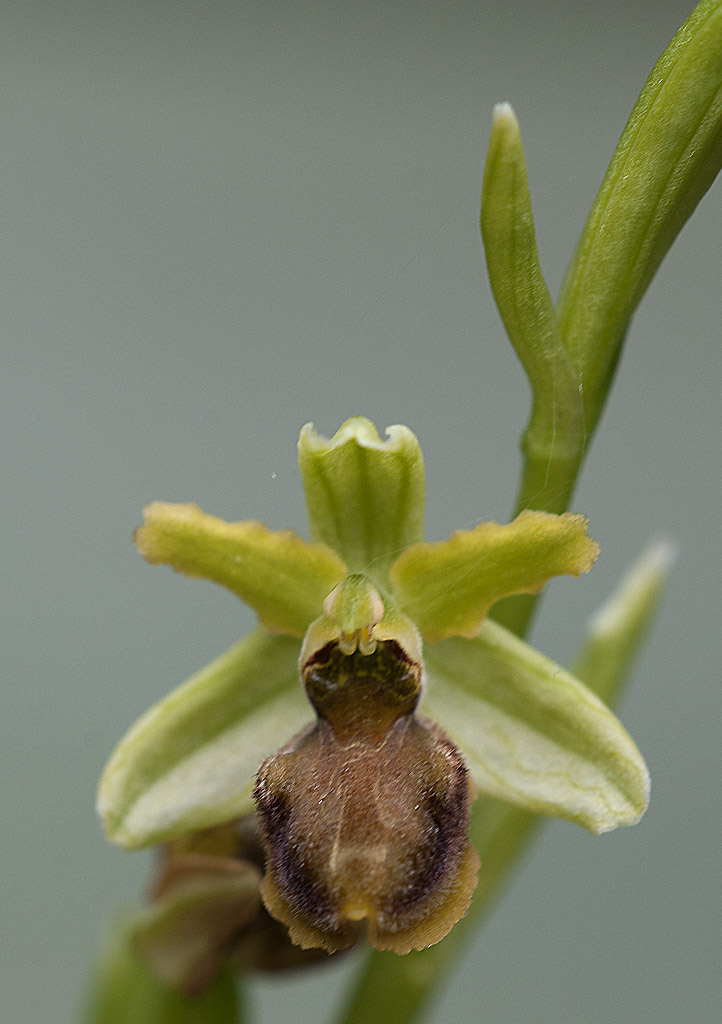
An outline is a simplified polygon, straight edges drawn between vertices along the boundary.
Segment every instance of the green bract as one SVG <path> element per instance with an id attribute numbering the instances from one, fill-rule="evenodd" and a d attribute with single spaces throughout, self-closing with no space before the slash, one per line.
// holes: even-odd
<path id="1" fill-rule="evenodd" d="M 308 424 L 301 433 L 299 449 L 313 544 L 288 531 L 274 533 L 254 522 L 226 524 L 191 505 L 151 504 L 135 539 L 148 561 L 166 563 L 189 575 L 206 577 L 227 586 L 256 610 L 263 626 L 154 707 L 129 731 L 110 759 L 100 783 L 99 806 L 110 839 L 126 847 L 142 847 L 225 821 L 252 810 L 253 779 L 260 762 L 313 717 L 297 675 L 303 634 L 306 654 L 331 641 L 371 651 L 377 642 L 393 639 L 416 658 L 423 652 L 426 691 L 421 708 L 440 724 L 463 753 L 478 790 L 533 810 L 568 818 L 597 833 L 639 820 L 647 805 L 648 775 L 641 754 L 616 718 L 582 683 L 498 625 L 483 620 L 491 604 L 511 594 L 537 592 L 550 576 L 588 572 L 598 553 L 582 517 L 527 511 L 506 527 L 491 522 L 434 544 L 423 542 L 424 467 L 417 439 L 406 427 L 391 427 L 384 442 L 368 420 L 358 416 L 346 422 L 332 439 L 322 438 Z"/>
<path id="2" fill-rule="evenodd" d="M 481 214 L 481 227 L 491 288 L 506 330 L 527 375 L 532 391 L 532 414 L 522 441 L 527 469 L 520 507 L 543 507 L 551 511 L 564 511 L 569 493 L 557 487 L 548 488 L 550 467 L 560 465 L 568 467 L 578 462 L 585 442 L 582 393 L 578 374 L 563 344 L 552 302 L 539 263 L 530 196 L 519 125 L 509 103 L 495 106 L 483 182 Z"/>

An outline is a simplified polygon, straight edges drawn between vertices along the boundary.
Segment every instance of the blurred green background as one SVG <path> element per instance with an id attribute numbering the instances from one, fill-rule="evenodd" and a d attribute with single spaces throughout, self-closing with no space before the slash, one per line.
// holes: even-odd
<path id="1" fill-rule="evenodd" d="M 689 0 L 433 2 L 42 2 L 4 3 L 0 49 L 0 247 L 4 354 L 0 388 L 5 636 L 0 751 L 2 779 L 2 1019 L 17 1024 L 74 1021 L 91 959 L 112 909 L 136 900 L 146 881 L 148 854 L 125 854 L 106 845 L 93 811 L 95 780 L 114 743 L 140 712 L 249 629 L 254 617 L 223 590 L 144 565 L 129 539 L 148 499 L 195 500 L 215 514 L 306 529 L 294 448 L 298 430 L 309 419 L 327 434 L 357 411 L 379 424 L 406 422 L 420 437 L 427 461 L 429 537 L 511 512 L 518 472 L 517 439 L 528 412 L 528 390 L 490 298 L 479 239 L 478 195 L 493 102 L 511 100 L 523 129 L 543 267 L 554 294 L 629 109 L 653 63 L 691 8 Z M 551 822 L 438 1003 L 434 1020 L 564 1024 L 718 1022 L 721 1002 L 720 948 L 720 518 L 722 190 L 717 182 L 668 257 L 632 326 L 618 379 L 573 507 L 587 514 L 603 554 L 589 578 L 552 583 L 533 639 L 557 660 L 571 658 L 585 622 L 651 535 L 662 532 L 678 540 L 681 554 L 659 622 L 622 707 L 622 717 L 650 761 L 653 803 L 641 826 L 597 839 L 568 824 Z M 355 961 L 316 976 L 252 986 L 261 1024 L 322 1020 Z"/>

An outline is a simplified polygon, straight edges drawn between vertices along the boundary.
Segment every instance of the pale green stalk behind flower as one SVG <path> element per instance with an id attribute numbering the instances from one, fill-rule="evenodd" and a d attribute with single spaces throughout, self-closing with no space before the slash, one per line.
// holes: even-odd
<path id="1" fill-rule="evenodd" d="M 128 921 L 120 918 L 114 922 L 112 934 L 108 937 L 93 979 L 87 1007 L 83 1015 L 83 1024 L 244 1024 L 245 1018 L 236 980 L 230 970 L 224 970 L 205 993 L 198 998 L 190 999 L 160 983 L 137 954 L 133 946 L 133 932 Z"/>
<path id="2" fill-rule="evenodd" d="M 483 182 L 481 214 L 481 226 L 491 287 L 509 337 L 526 373 L 532 389 L 532 410 L 530 420 L 522 439 L 525 473 L 518 509 L 539 508 L 561 513 L 566 507 L 570 494 L 549 487 L 553 465 L 571 470 L 578 465 L 585 443 L 582 399 L 578 374 L 563 344 L 552 302 L 544 280 L 539 262 L 527 176 L 518 122 L 509 103 L 495 106 Z"/>

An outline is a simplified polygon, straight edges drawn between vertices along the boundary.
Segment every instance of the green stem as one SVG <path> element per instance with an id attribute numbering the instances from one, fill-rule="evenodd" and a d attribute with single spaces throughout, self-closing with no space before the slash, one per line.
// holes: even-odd
<path id="1" fill-rule="evenodd" d="M 202 995 L 191 999 L 161 984 L 136 953 L 133 942 L 131 919 L 118 918 L 107 941 L 93 978 L 86 1005 L 81 1017 L 83 1024 L 245 1024 L 245 1010 L 236 981 L 230 969 L 224 970 Z"/>
<path id="2" fill-rule="evenodd" d="M 523 469 L 515 511 L 515 515 L 528 508 L 557 513 L 563 512 L 568 508 L 594 428 L 573 450 L 556 450 L 550 445 L 545 456 L 543 449 L 527 443 L 529 431 L 525 434 L 522 444 L 524 459 Z M 494 620 L 519 636 L 524 636 L 529 629 L 541 595 L 517 595 L 498 602 L 490 613 Z"/>

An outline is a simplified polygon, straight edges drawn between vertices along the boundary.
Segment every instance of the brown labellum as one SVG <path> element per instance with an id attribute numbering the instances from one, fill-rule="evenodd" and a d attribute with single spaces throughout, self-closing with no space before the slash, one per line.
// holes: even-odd
<path id="1" fill-rule="evenodd" d="M 475 886 L 480 860 L 467 839 L 472 788 L 461 754 L 436 724 L 414 713 L 421 689 L 421 669 L 394 640 L 378 643 L 374 652 L 343 654 L 336 642 L 327 643 L 302 666 L 303 681 L 318 719 L 260 767 L 255 794 L 268 865 L 260 891 L 269 912 L 288 927 L 291 939 L 301 947 L 321 947 L 331 952 L 350 947 L 363 931 L 374 948 L 404 953 L 438 942 L 465 913 Z"/>

